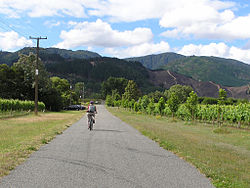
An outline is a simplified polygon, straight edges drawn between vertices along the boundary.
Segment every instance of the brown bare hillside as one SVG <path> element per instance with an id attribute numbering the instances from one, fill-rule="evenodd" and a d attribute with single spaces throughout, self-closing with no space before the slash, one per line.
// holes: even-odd
<path id="1" fill-rule="evenodd" d="M 249 87 L 250 86 L 232 87 L 228 87 L 222 86 L 211 81 L 207 82 L 198 81 L 186 76 L 167 70 L 158 70 L 156 71 L 149 71 L 150 79 L 151 83 L 157 86 L 164 87 L 162 88 L 168 89 L 172 86 L 176 84 L 184 85 L 188 85 L 192 87 L 196 93 L 200 96 L 213 97 L 218 97 L 218 92 L 220 88 L 226 89 L 228 97 L 239 98 L 245 98 L 250 100 Z"/>

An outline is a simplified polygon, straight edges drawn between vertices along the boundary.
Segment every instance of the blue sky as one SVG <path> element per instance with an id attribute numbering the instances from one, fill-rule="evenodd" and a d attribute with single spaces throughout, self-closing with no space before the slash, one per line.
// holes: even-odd
<path id="1" fill-rule="evenodd" d="M 88 50 L 96 52 L 103 56 L 116 57 L 120 58 L 142 56 L 152 54 L 157 54 L 167 52 L 174 52 L 185 55 L 210 56 L 215 56 L 236 59 L 244 62 L 250 64 L 250 0 L 233 0 L 229 1 L 225 0 L 0 0 L 0 50 L 7 51 L 15 51 L 28 46 L 36 46 L 35 41 L 30 40 L 29 37 L 47 36 L 48 40 L 41 40 L 40 47 L 54 47 L 75 50 Z"/>

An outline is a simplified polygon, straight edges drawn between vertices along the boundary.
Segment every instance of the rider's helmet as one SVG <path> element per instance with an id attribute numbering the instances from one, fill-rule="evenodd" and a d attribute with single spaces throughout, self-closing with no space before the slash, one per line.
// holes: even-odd
<path id="1" fill-rule="evenodd" d="M 90 101 L 90 104 L 94 104 L 94 102 L 92 101 Z"/>

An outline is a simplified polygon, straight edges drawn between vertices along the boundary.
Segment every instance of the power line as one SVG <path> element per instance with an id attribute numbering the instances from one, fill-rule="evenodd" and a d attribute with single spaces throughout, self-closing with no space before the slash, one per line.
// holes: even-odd
<path id="1" fill-rule="evenodd" d="M 26 38 L 24 33 L 22 33 L 19 31 L 18 31 L 12 27 L 4 21 L 1 19 L 0 18 L 0 22 L 10 29 L 11 30 L 15 31 L 17 33 L 21 36 L 25 37 Z M 7 31 L 7 30 L 6 29 L 6 31 Z M 26 34 L 26 36 L 27 36 L 27 35 Z"/>
<path id="2" fill-rule="evenodd" d="M 6 20 L 3 20 L 0 16 L 0 29 L 1 27 L 4 31 L 8 32 L 9 31 L 14 31 L 20 35 L 21 36 L 25 38 L 27 38 L 30 34 L 25 31 L 21 31 L 24 24 L 20 23 L 21 22 L 14 23 L 14 26 L 12 21 L 12 23 L 10 23 Z M 32 25 L 28 23 L 25 23 L 25 28 L 26 30 L 28 27 L 29 32 L 30 31 L 32 30 L 34 34 L 39 35 L 39 33 L 37 29 Z M 19 29 L 17 29 L 20 24 L 21 29 L 20 31 L 20 27 Z M 15 26 L 16 25 L 18 26 Z"/>

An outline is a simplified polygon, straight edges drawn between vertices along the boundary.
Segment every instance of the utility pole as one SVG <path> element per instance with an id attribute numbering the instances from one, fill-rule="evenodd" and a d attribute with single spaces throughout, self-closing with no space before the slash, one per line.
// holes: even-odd
<path id="1" fill-rule="evenodd" d="M 38 115 L 38 68 L 39 52 L 39 40 L 43 39 L 47 39 L 47 37 L 41 38 L 43 37 L 31 37 L 31 36 L 28 38 L 37 40 L 37 52 L 36 63 L 35 78 L 35 107 L 34 112 L 35 110 L 35 115 Z"/>
<path id="2" fill-rule="evenodd" d="M 84 89 L 84 83 L 83 86 L 83 98 L 84 100 L 84 95 L 85 89 L 84 91 L 85 87 Z M 83 100 L 83 102 L 84 102 L 84 101 Z"/>
<path id="3" fill-rule="evenodd" d="M 71 92 L 72 88 L 72 85 L 70 85 L 70 106 L 72 103 L 71 104 L 72 97 L 72 90 Z"/>

